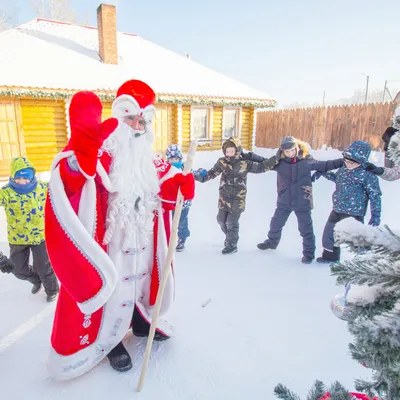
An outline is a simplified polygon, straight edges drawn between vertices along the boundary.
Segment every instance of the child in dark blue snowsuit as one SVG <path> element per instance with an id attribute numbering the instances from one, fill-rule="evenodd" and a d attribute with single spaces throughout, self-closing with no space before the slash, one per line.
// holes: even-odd
<path id="1" fill-rule="evenodd" d="M 190 200 L 184 200 L 183 206 L 180 218 L 178 229 L 178 242 L 176 250 L 180 252 L 184 250 L 186 240 L 190 235 L 188 220 L 188 216 L 190 207 L 193 201 Z M 171 144 L 166 151 L 166 157 L 168 162 L 173 166 L 180 170 L 184 170 L 183 157 L 182 152 L 178 144 Z M 174 216 L 174 210 L 171 215 Z"/>
<path id="2" fill-rule="evenodd" d="M 303 239 L 303 253 L 302 262 L 308 264 L 312 262 L 315 257 L 315 239 L 311 211 L 313 207 L 313 200 L 311 176 L 311 171 L 320 171 L 324 172 L 339 168 L 344 164 L 342 159 L 326 161 L 317 161 L 310 155 L 306 144 L 291 136 L 282 139 L 280 148 L 277 155 L 280 159 L 279 163 L 273 168 L 277 173 L 277 190 L 278 194 L 277 203 L 277 207 L 271 221 L 267 239 L 256 246 L 261 250 L 276 249 L 281 239 L 282 231 L 291 213 L 295 212 L 298 222 L 298 228 Z"/>
<path id="3" fill-rule="evenodd" d="M 336 174 L 331 172 L 319 174 L 318 172 L 313 175 L 313 180 L 318 179 L 321 175 L 330 180 L 336 183 L 336 189 L 333 195 L 333 209 L 324 228 L 322 243 L 323 247 L 323 255 L 316 260 L 320 263 L 330 263 L 340 261 L 340 247 L 335 246 L 334 237 L 334 230 L 336 223 L 344 219 L 352 217 L 363 223 L 366 212 L 370 200 L 371 216 L 369 221 L 369 225 L 376 226 L 380 225 L 381 209 L 381 192 L 377 176 L 364 169 L 367 164 L 371 151 L 371 147 L 367 142 L 361 141 L 354 141 L 343 153 L 345 164 Z"/>

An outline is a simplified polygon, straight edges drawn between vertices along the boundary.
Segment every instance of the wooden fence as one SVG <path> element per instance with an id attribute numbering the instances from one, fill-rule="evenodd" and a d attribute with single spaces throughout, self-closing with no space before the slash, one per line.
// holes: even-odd
<path id="1" fill-rule="evenodd" d="M 258 112 L 257 116 L 256 139 L 256 146 L 263 148 L 278 148 L 282 138 L 286 136 L 293 136 L 310 144 L 313 149 L 317 149 L 324 145 L 341 150 L 345 148 L 355 140 L 363 140 L 369 142 L 374 150 L 384 147 L 381 137 L 387 127 L 391 125 L 391 119 L 398 104 L 392 103 L 379 103 L 375 104 L 325 107 Z"/>

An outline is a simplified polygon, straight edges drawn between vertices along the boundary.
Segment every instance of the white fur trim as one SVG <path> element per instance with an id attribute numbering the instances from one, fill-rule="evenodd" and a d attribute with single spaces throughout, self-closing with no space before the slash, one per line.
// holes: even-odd
<path id="1" fill-rule="evenodd" d="M 109 193 L 111 193 L 115 192 L 115 189 L 113 187 L 109 177 L 106 172 L 103 166 L 100 161 L 101 160 L 98 160 L 97 167 L 97 172 L 101 179 L 104 186 Z"/>
<path id="2" fill-rule="evenodd" d="M 159 180 L 160 187 L 166 180 L 167 180 L 174 177 L 177 173 L 181 173 L 183 172 L 176 167 L 172 165 L 168 172 L 164 175 L 162 179 Z"/>
<path id="3" fill-rule="evenodd" d="M 137 102 L 132 96 L 128 95 L 121 95 L 115 99 L 112 105 L 112 113 L 113 117 L 120 119 L 126 116 L 130 116 L 142 114 L 144 119 L 147 123 L 151 123 L 154 117 L 155 112 L 155 108 L 153 105 L 149 105 L 142 109 Z"/>
<path id="4" fill-rule="evenodd" d="M 58 166 L 52 173 L 51 179 L 49 185 L 52 206 L 58 221 L 75 245 L 81 250 L 83 257 L 87 258 L 92 264 L 101 277 L 103 285 L 99 292 L 92 298 L 82 303 L 77 303 L 82 312 L 86 314 L 91 314 L 101 308 L 108 300 L 114 291 L 117 280 L 117 276 L 114 264 L 110 258 L 93 238 L 86 228 L 84 224 L 75 213 L 66 195 L 63 183 L 60 174 L 60 169 Z M 86 193 L 88 197 L 92 196 L 90 186 Z M 81 215 L 84 212 L 86 206 L 83 206 Z M 85 223 L 91 224 L 89 219 Z"/>
<path id="5" fill-rule="evenodd" d="M 57 166 L 60 161 L 64 159 L 74 155 L 74 151 L 70 150 L 70 151 L 61 152 L 56 155 L 54 159 L 51 167 L 51 171 L 53 171 Z"/>
<path id="6" fill-rule="evenodd" d="M 96 208 L 96 185 L 94 179 L 88 179 L 85 183 L 83 187 L 79 205 L 78 216 L 79 219 L 82 223 L 85 228 L 92 237 L 94 237 L 96 224 L 97 215 Z"/>
<path id="7" fill-rule="evenodd" d="M 96 174 L 95 174 L 92 176 L 89 175 L 85 173 L 83 169 L 80 166 L 78 161 L 79 171 L 80 172 L 81 172 L 84 177 L 89 180 L 90 179 L 94 180 L 92 179 L 94 179 Z"/>
<path id="8" fill-rule="evenodd" d="M 175 201 L 169 200 L 165 200 L 160 197 L 160 199 L 161 201 L 167 203 L 174 204 L 177 202 Z"/>

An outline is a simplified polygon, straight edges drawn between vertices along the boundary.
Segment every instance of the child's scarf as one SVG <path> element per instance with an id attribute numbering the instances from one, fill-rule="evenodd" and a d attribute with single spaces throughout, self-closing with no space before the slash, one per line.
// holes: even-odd
<path id="1" fill-rule="evenodd" d="M 12 180 L 11 176 L 9 179 L 9 186 L 16 192 L 20 194 L 27 194 L 31 192 L 36 189 L 38 183 L 36 177 L 34 177 L 32 181 L 31 181 L 27 184 L 19 184 Z"/>

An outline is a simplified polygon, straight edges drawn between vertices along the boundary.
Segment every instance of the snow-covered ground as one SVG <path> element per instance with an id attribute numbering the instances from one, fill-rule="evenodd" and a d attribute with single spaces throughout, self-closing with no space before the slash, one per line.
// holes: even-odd
<path id="1" fill-rule="evenodd" d="M 136 388 L 146 341 L 142 339 L 130 338 L 127 345 L 135 364 L 133 370 L 122 375 L 110 369 L 106 360 L 93 370 L 80 378 L 66 382 L 54 382 L 49 378 L 46 363 L 54 304 L 46 305 L 43 292 L 34 296 L 30 294 L 30 284 L 17 280 L 11 275 L 0 274 L 0 364 L 1 398 L 61 400 L 90 398 L 94 400 L 113 399 L 215 400 L 274 399 L 273 388 L 279 382 L 284 383 L 300 394 L 305 394 L 316 378 L 330 383 L 337 379 L 352 389 L 354 378 L 369 377 L 370 371 L 351 359 L 348 353 L 349 336 L 345 323 L 334 316 L 329 307 L 331 298 L 342 290 L 330 275 L 329 267 L 314 263 L 308 266 L 301 264 L 301 238 L 298 232 L 295 216 L 291 216 L 284 230 L 282 242 L 277 251 L 266 253 L 258 250 L 255 245 L 265 239 L 276 202 L 276 173 L 249 175 L 247 209 L 241 219 L 239 252 L 229 256 L 222 256 L 223 236 L 216 221 L 218 188 L 219 179 L 203 184 L 197 184 L 197 195 L 190 212 L 190 235 L 185 252 L 177 254 L 176 267 L 176 302 L 170 318 L 176 330 L 176 337 L 162 344 L 155 343 L 143 392 L 137 394 Z M 321 251 L 321 235 L 326 220 L 331 210 L 331 195 L 335 185 L 321 178 L 315 185 L 315 209 L 313 213 L 317 243 L 317 257 Z M 395 227 L 399 224 L 393 218 L 400 182 L 381 182 L 383 193 L 383 222 Z M 195 167 L 210 168 L 221 152 L 201 152 L 196 155 Z M 0 209 L 0 249 L 8 253 L 4 212 Z M 313 151 L 315 157 L 322 160 L 342 156 L 338 150 Z M 382 166 L 382 153 L 370 157 Z M 259 154 L 272 155 L 274 150 L 260 150 Z M 208 306 L 201 307 L 209 299 Z"/>

